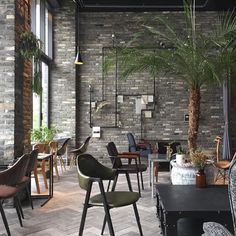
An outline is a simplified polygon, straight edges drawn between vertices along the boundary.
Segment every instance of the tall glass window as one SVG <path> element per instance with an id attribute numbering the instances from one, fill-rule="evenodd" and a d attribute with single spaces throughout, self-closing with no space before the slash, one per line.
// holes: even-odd
<path id="1" fill-rule="evenodd" d="M 33 128 L 37 128 L 41 126 L 41 125 L 45 126 L 49 126 L 49 95 L 50 73 L 50 63 L 52 59 L 53 52 L 52 37 L 52 23 L 53 19 L 50 7 L 46 0 L 32 0 L 31 19 L 32 32 L 42 41 L 42 52 L 43 52 L 41 60 L 42 76 L 42 94 L 40 95 L 33 93 Z"/>

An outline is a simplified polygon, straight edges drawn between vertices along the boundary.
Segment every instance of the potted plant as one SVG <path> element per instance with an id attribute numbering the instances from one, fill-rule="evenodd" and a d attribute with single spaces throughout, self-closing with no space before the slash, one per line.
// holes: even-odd
<path id="1" fill-rule="evenodd" d="M 206 176 L 204 172 L 204 169 L 206 165 L 207 156 L 200 150 L 196 150 L 191 153 L 191 160 L 193 164 L 198 170 L 196 174 L 196 186 L 199 187 L 206 187 Z"/>
<path id="2" fill-rule="evenodd" d="M 106 58 L 105 62 L 104 69 L 108 70 L 114 62 L 114 57 L 119 59 L 120 76 L 126 78 L 132 74 L 140 72 L 148 72 L 152 78 L 162 75 L 166 76 L 166 74 L 174 75 L 185 82 L 189 92 L 189 97 L 188 112 L 189 116 L 188 137 L 188 150 L 195 150 L 197 147 L 197 137 L 198 133 L 200 109 L 201 91 L 202 86 L 211 84 L 223 81 L 227 75 L 229 71 L 235 69 L 236 57 L 235 43 L 236 35 L 236 15 L 232 12 L 224 17 L 220 17 L 215 25 L 215 30 L 208 34 L 196 29 L 195 7 L 190 5 L 184 0 L 184 17 L 186 21 L 186 28 L 178 29 L 173 22 L 168 23 L 167 20 L 159 17 L 153 17 L 152 22 L 139 22 L 143 29 L 141 32 L 137 32 L 133 39 L 125 46 L 117 48 L 114 54 Z M 167 30 L 165 31 L 159 31 L 159 28 Z M 149 45 L 143 45 L 145 42 L 149 42 Z M 143 47 L 137 47 L 141 43 Z M 152 39 L 147 40 L 147 36 Z"/>
<path id="3" fill-rule="evenodd" d="M 55 136 L 58 131 L 57 128 L 53 127 L 49 128 L 44 126 L 42 126 L 39 128 L 32 129 L 31 134 L 31 141 L 34 143 L 41 143 L 45 144 L 45 152 L 47 152 L 49 147 L 48 146 L 49 142 L 53 140 Z"/>
<path id="4" fill-rule="evenodd" d="M 21 34 L 20 39 L 20 49 L 19 49 L 21 57 L 25 60 L 32 60 L 33 58 L 34 64 L 34 74 L 32 83 L 33 89 L 34 92 L 39 95 L 42 93 L 42 84 L 41 86 L 42 71 L 40 59 L 42 54 L 42 50 L 41 49 L 42 45 L 42 41 L 35 36 L 33 32 L 29 31 L 26 31 Z"/>
<path id="5" fill-rule="evenodd" d="M 177 146 L 176 149 L 177 153 L 176 154 L 176 163 L 179 165 L 183 165 L 186 161 L 186 149 L 181 146 Z"/>

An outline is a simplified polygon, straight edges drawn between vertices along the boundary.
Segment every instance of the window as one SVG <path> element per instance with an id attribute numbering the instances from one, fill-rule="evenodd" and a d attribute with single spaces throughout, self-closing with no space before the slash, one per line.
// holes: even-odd
<path id="1" fill-rule="evenodd" d="M 41 125 L 45 126 L 49 126 L 49 94 L 50 72 L 50 63 L 52 59 L 53 52 L 52 47 L 53 49 L 52 40 L 52 19 L 53 21 L 51 10 L 46 0 L 32 0 L 31 19 L 31 23 L 32 31 L 43 43 L 42 47 L 43 55 L 41 59 L 42 77 L 42 86 L 43 90 L 41 95 L 36 95 L 38 94 L 33 93 L 33 128 L 37 128 L 41 126 Z"/>

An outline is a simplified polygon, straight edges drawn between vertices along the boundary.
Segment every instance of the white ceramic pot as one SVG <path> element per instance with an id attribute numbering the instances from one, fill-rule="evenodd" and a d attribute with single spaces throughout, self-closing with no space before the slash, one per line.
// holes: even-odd
<path id="1" fill-rule="evenodd" d="M 176 154 L 176 161 L 177 165 L 178 165 L 182 166 L 185 162 L 186 158 L 186 154 Z"/>

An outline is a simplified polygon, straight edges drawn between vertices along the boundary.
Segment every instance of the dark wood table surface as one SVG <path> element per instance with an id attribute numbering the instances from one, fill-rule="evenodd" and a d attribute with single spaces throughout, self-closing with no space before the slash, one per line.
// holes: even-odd
<path id="1" fill-rule="evenodd" d="M 157 195 L 157 214 L 160 219 L 162 228 L 164 235 L 169 236 L 173 236 L 177 235 L 177 221 L 182 218 L 190 218 L 198 220 L 207 221 L 212 221 L 220 223 L 225 226 L 232 231 L 233 227 L 228 194 L 228 187 L 225 185 L 211 185 L 204 188 L 198 188 L 194 185 L 156 185 Z"/>

